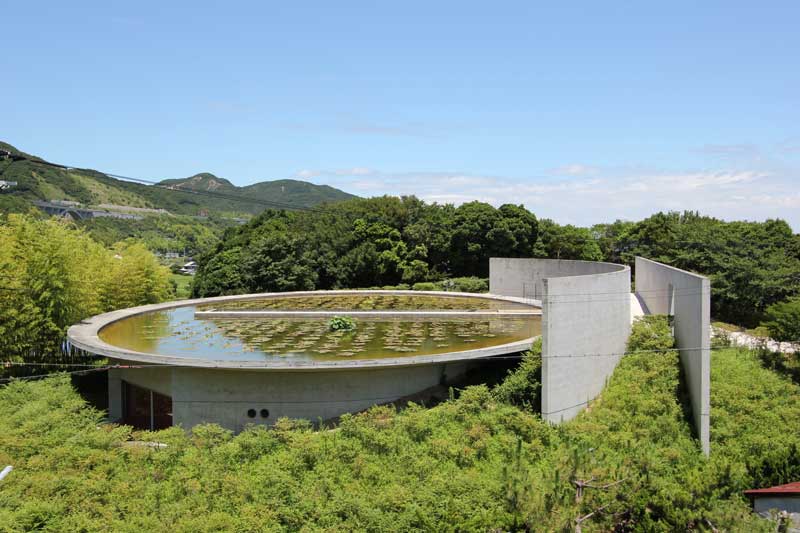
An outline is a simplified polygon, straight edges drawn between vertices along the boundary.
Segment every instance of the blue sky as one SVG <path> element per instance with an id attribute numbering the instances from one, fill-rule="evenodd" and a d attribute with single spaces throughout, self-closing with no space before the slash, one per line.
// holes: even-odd
<path id="1" fill-rule="evenodd" d="M 10 2 L 0 0 L 2 66 L 0 70 L 0 139 L 50 160 L 151 179 L 175 178 L 207 170 L 238 184 L 289 177 L 330 184 L 357 194 L 411 194 L 441 202 L 485 201 L 522 203 L 541 216 L 565 223 L 588 224 L 620 218 L 636 219 L 664 209 L 696 209 L 725 219 L 783 217 L 800 231 L 800 2 L 664 2 L 660 3 L 412 2 Z"/>

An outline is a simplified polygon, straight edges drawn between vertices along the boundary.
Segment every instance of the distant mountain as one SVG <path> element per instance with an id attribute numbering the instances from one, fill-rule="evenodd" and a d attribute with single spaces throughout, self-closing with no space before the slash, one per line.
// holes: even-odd
<path id="1" fill-rule="evenodd" d="M 215 192 L 234 192 L 238 188 L 227 180 L 216 176 L 210 173 L 200 173 L 188 178 L 180 179 L 169 179 L 159 182 L 159 184 L 173 188 L 183 190 Z"/>
<path id="2" fill-rule="evenodd" d="M 310 207 L 324 202 L 339 201 L 355 198 L 353 195 L 327 185 L 317 185 L 303 181 L 288 179 L 260 182 L 240 188 L 245 195 L 283 203 L 290 203 Z"/>
<path id="3" fill-rule="evenodd" d="M 220 193 L 281 204 L 288 204 L 293 206 L 310 207 L 326 202 L 346 200 L 356 196 L 326 185 L 318 185 L 302 181 L 288 179 L 260 182 L 239 188 L 227 180 L 216 176 L 210 173 L 201 173 L 184 179 L 172 179 L 160 181 L 158 185 L 167 186 L 175 190 Z"/>
<path id="4" fill-rule="evenodd" d="M 13 161 L 0 159 L 0 180 L 17 182 L 17 185 L 0 194 L 0 211 L 23 211 L 28 209 L 33 201 L 49 202 L 54 200 L 76 202 L 86 206 L 106 205 L 156 209 L 163 209 L 175 214 L 195 215 L 218 214 L 256 214 L 268 208 L 271 201 L 277 206 L 284 206 L 300 208 L 311 207 L 322 203 L 346 200 L 355 196 L 335 188 L 293 180 L 266 181 L 239 188 L 229 181 L 209 173 L 200 173 L 187 178 L 165 180 L 156 185 L 141 184 L 117 179 L 93 170 L 55 168 L 27 161 Z M 5 150 L 41 161 L 41 159 L 20 151 L 10 144 L 0 142 L 0 150 Z"/>

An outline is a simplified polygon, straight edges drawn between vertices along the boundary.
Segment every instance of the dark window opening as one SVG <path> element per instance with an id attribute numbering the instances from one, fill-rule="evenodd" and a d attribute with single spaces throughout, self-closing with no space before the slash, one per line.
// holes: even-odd
<path id="1" fill-rule="evenodd" d="M 171 397 L 123 381 L 123 423 L 137 429 L 150 430 L 164 429 L 172 426 L 172 401 Z"/>

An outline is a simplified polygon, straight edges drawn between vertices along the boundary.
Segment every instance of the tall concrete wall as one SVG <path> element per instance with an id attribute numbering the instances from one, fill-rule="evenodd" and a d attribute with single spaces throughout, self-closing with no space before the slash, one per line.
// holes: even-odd
<path id="1" fill-rule="evenodd" d="M 710 281 L 706 277 L 662 264 L 645 258 L 637 257 L 635 261 L 635 275 L 636 293 L 651 314 L 665 314 L 674 316 L 674 333 L 686 379 L 688 390 L 691 400 L 694 422 L 704 453 L 708 454 L 710 447 Z"/>
<path id="2" fill-rule="evenodd" d="M 607 380 L 624 352 L 630 329 L 630 269 L 624 265 L 596 262 L 538 259 L 492 258 L 490 262 L 490 293 L 542 301 L 542 418 L 555 423 L 571 419 L 601 392 Z"/>

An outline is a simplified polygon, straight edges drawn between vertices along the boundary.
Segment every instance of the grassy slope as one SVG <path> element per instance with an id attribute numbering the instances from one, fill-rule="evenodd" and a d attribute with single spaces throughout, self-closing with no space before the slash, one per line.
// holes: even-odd
<path id="1" fill-rule="evenodd" d="M 13 384 L 0 391 L 0 462 L 17 468 L 0 487 L 0 530 L 17 531 L 43 526 L 56 531 L 154 530 L 193 531 L 232 530 L 450 530 L 457 524 L 462 531 L 529 526 L 537 530 L 570 528 L 574 518 L 608 504 L 604 511 L 583 524 L 584 530 L 606 529 L 614 522 L 638 530 L 706 529 L 706 520 L 728 530 L 759 531 L 766 526 L 752 517 L 739 491 L 753 483 L 754 467 L 798 439 L 796 422 L 800 417 L 800 388 L 763 367 L 747 352 L 727 350 L 713 354 L 712 460 L 702 459 L 675 395 L 679 387 L 677 355 L 637 354 L 624 358 L 601 399 L 585 415 L 557 429 L 520 409 L 497 401 L 485 387 L 470 388 L 459 398 L 432 409 L 412 408 L 401 413 L 382 406 L 360 416 L 346 416 L 337 430 L 317 432 L 282 421 L 275 431 L 256 429 L 234 436 L 214 426 L 198 427 L 190 437 L 177 428 L 136 438 L 170 443 L 168 449 L 154 450 L 120 446 L 130 435 L 128 428 L 99 425 L 100 415 L 85 407 L 64 378 Z M 579 504 L 570 479 L 595 477 L 597 484 L 623 479 L 623 483 L 606 490 L 590 490 Z"/>
<path id="2" fill-rule="evenodd" d="M 189 297 L 191 293 L 191 288 L 192 276 L 180 274 L 172 274 L 171 277 L 172 281 L 175 282 L 176 288 L 176 295 L 178 299 L 185 299 Z"/>

